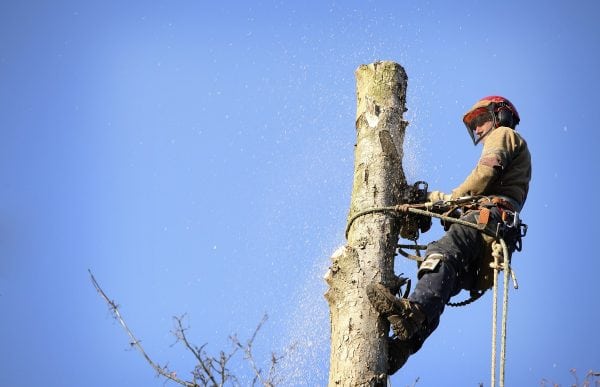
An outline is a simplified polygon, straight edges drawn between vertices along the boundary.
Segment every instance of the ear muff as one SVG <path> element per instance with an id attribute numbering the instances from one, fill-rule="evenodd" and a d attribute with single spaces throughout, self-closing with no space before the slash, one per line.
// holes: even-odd
<path id="1" fill-rule="evenodd" d="M 497 126 L 505 126 L 514 129 L 516 123 L 515 122 L 514 116 L 511 110 L 507 105 L 503 104 L 499 104 L 496 108 L 496 112 Z"/>

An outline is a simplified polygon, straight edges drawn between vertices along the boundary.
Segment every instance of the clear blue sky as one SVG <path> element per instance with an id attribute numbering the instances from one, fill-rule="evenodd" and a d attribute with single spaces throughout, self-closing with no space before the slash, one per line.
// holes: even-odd
<path id="1" fill-rule="evenodd" d="M 265 312 L 271 316 L 255 346 L 260 359 L 295 342 L 299 345 L 282 369 L 290 385 L 324 385 L 327 379 L 329 320 L 322 278 L 332 251 L 342 243 L 352 184 L 355 101 L 354 71 L 360 64 L 390 59 L 404 65 L 409 77 L 405 168 L 411 180 L 424 179 L 435 189 L 450 191 L 468 174 L 479 156 L 461 123 L 462 113 L 481 96 L 499 93 L 511 99 L 521 113 L 521 130 L 533 154 L 534 177 L 523 217 L 530 227 L 522 252 L 513 258 L 521 289 L 511 292 L 506 385 L 535 387 L 544 378 L 564 385 L 573 382 L 568 369 L 600 371 L 598 252 L 592 243 L 598 235 L 598 139 L 596 128 L 600 34 L 596 1 L 505 1 L 501 2 L 369 1 L 246 2 L 222 1 L 86 2 L 68 1 L 38 2 L 26 0 L 0 3 L 0 384 L 8 387 L 51 386 L 164 386 L 138 354 L 128 349 L 127 336 L 112 319 L 89 281 L 87 269 L 91 269 L 155 360 L 169 364 L 184 378 L 194 363 L 190 355 L 173 344 L 171 316 L 187 313 L 192 340 L 214 352 L 229 346 L 227 335 L 249 336 Z M 471 306 L 445 311 L 439 329 L 392 381 L 395 386 L 409 385 L 420 376 L 419 386 L 489 384 L 491 295 Z M 412 262 L 397 261 L 397 270 L 414 274 Z M 440 235 L 437 229 L 421 238 L 424 243 Z"/>

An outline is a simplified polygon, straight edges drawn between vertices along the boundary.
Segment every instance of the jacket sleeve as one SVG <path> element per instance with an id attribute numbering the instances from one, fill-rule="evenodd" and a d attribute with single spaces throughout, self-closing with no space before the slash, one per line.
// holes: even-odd
<path id="1" fill-rule="evenodd" d="M 489 133 L 483 147 L 481 156 L 476 166 L 462 184 L 452 191 L 452 198 L 470 195 L 484 195 L 489 194 L 488 189 L 499 177 L 504 169 L 510 161 L 511 149 L 511 135 L 512 129 L 505 127 L 500 127 Z"/>

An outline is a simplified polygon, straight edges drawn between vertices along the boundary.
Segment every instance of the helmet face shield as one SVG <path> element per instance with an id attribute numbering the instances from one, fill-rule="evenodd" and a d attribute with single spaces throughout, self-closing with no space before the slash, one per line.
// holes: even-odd
<path id="1" fill-rule="evenodd" d="M 514 105 L 507 99 L 498 95 L 485 97 L 476 102 L 467 113 L 463 116 L 463 121 L 472 140 L 475 145 L 479 143 L 490 131 L 497 127 L 506 126 L 516 130 L 515 127 L 520 123 L 520 117 Z M 483 128 L 478 135 L 477 129 L 488 122 L 491 122 L 490 129 Z"/>
<path id="2" fill-rule="evenodd" d="M 480 136 L 475 133 L 477 128 L 487 122 L 493 122 L 495 121 L 493 113 L 486 107 L 480 107 L 470 112 L 464 116 L 463 121 L 472 140 L 475 145 L 480 142 L 483 137 L 489 132 L 489 130 L 484 133 Z M 492 129 L 493 127 L 496 125 L 492 125 Z"/>

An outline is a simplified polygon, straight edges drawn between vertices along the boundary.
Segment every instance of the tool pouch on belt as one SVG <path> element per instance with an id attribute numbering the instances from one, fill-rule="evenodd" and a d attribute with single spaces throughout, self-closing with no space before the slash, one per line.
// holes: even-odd
<path id="1" fill-rule="evenodd" d="M 474 276 L 472 284 L 473 290 L 477 290 L 481 291 L 493 287 L 494 271 L 490 265 L 494 262 L 493 251 L 493 243 L 499 235 L 504 239 L 508 246 L 509 252 L 509 261 L 515 248 L 516 241 L 515 236 L 516 229 L 507 230 L 503 227 L 505 222 L 504 215 L 504 210 L 501 210 L 501 219 L 495 220 L 491 215 L 490 207 L 479 207 L 478 225 L 486 228 L 488 232 L 496 235 L 495 237 L 481 231 L 482 255 L 478 260 L 474 272 Z"/>
<path id="2" fill-rule="evenodd" d="M 492 254 L 492 243 L 494 242 L 495 238 L 483 232 L 480 232 L 482 245 L 480 251 L 482 252 L 472 272 L 473 278 L 471 282 L 471 290 L 476 290 L 480 291 L 490 289 L 493 285 L 493 270 L 490 266 L 490 263 L 494 261 Z M 465 215 L 470 212 L 474 213 L 478 226 L 485 227 L 490 227 L 490 209 L 486 207 L 474 206 L 465 210 Z"/>
<path id="3" fill-rule="evenodd" d="M 495 238 L 489 235 L 482 233 L 482 255 L 478 261 L 475 269 L 473 282 L 472 283 L 472 290 L 476 290 L 481 291 L 489 289 L 493 286 L 494 271 L 490 265 L 494 260 L 492 253 L 492 246 Z"/>

